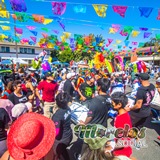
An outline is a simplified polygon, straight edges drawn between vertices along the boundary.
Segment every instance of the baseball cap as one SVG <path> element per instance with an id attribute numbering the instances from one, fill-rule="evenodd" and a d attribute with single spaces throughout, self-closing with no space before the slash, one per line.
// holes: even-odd
<path id="1" fill-rule="evenodd" d="M 53 73 L 49 72 L 48 71 L 45 75 L 45 77 L 48 77 L 53 76 Z"/>
<path id="2" fill-rule="evenodd" d="M 141 73 L 137 76 L 140 78 L 142 79 L 140 80 L 149 80 L 150 78 L 149 74 L 147 73 Z"/>
<path id="3" fill-rule="evenodd" d="M 75 73 L 68 73 L 67 75 L 67 79 L 69 79 L 75 76 Z"/>
<path id="4" fill-rule="evenodd" d="M 32 108 L 32 104 L 29 102 L 25 103 L 24 105 L 24 103 L 20 103 L 16 105 L 13 107 L 11 113 L 12 111 L 12 117 L 17 118 L 23 114 L 25 113 Z"/>

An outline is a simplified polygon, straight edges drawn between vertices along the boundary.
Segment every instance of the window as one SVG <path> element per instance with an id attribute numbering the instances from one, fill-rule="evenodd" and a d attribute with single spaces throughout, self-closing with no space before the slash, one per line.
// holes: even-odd
<path id="1" fill-rule="evenodd" d="M 2 46 L 1 48 L 1 52 L 8 53 L 10 53 L 10 47 L 6 47 Z"/>
<path id="2" fill-rule="evenodd" d="M 35 54 L 35 49 L 27 48 L 20 48 L 20 53 L 25 54 Z"/>

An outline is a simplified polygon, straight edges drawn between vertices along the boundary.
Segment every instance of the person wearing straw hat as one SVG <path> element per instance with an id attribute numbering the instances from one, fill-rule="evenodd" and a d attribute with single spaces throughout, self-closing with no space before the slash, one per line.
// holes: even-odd
<path id="1" fill-rule="evenodd" d="M 35 113 L 26 113 L 17 119 L 12 125 L 9 131 L 7 141 L 8 150 L 4 154 L 1 158 L 1 160 L 50 160 L 54 159 L 54 155 L 52 151 L 52 147 L 54 143 L 56 130 L 55 132 L 55 125 L 53 121 L 46 117 L 42 115 Z"/>

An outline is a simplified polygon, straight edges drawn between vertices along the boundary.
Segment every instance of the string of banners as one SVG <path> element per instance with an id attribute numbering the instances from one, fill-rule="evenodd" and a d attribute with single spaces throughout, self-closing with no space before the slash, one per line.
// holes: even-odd
<path id="1" fill-rule="evenodd" d="M 112 6 L 113 12 L 114 12 L 118 14 L 122 17 L 124 18 L 126 14 L 127 10 L 130 6 L 121 6 L 115 5 L 99 4 L 89 4 L 92 5 L 97 15 L 98 16 L 104 18 L 107 16 L 107 11 L 108 7 Z M 67 4 L 68 6 L 69 2 L 57 2 L 53 1 L 55 2 L 51 2 L 52 7 L 52 11 L 54 15 L 56 15 L 60 16 L 64 14 L 67 8 Z M 25 0 L 10 0 L 10 4 L 13 11 L 22 12 L 26 12 L 27 10 L 27 6 L 25 2 Z M 153 7 L 138 7 L 139 13 L 140 11 L 140 16 L 143 17 L 148 18 L 151 14 L 154 9 Z M 79 3 L 75 4 L 76 5 L 73 5 L 73 12 L 77 13 L 81 13 L 85 14 L 87 11 L 87 5 Z M 5 18 L 10 18 L 9 13 L 6 8 L 5 0 L 1 0 L 0 5 L 0 17 Z M 158 9 L 157 14 L 156 20 L 160 20 L 160 9 Z M 75 3 L 71 3 L 73 4 Z"/>

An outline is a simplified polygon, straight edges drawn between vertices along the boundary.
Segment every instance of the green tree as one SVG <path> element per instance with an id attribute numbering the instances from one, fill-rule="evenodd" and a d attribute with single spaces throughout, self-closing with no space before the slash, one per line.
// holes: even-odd
<path id="1" fill-rule="evenodd" d="M 58 55 L 57 53 L 57 57 L 60 62 L 67 62 L 68 63 L 72 60 L 74 60 L 74 55 L 72 51 L 72 50 L 67 49 L 67 50 L 60 51 Z"/>

